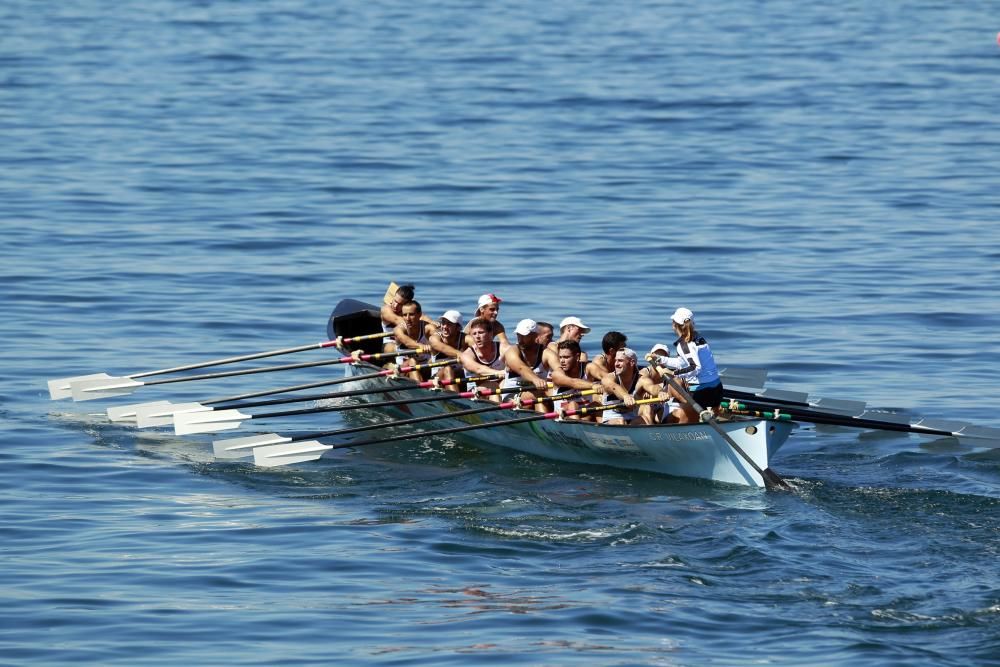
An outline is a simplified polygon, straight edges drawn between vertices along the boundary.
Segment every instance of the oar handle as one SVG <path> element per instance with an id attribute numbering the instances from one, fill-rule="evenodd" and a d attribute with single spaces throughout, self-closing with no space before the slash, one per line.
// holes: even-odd
<path id="1" fill-rule="evenodd" d="M 338 337 L 335 341 L 336 347 L 340 348 L 345 344 L 351 344 L 364 341 L 389 337 L 394 335 L 393 330 L 388 332 L 383 332 L 347 338 Z"/>

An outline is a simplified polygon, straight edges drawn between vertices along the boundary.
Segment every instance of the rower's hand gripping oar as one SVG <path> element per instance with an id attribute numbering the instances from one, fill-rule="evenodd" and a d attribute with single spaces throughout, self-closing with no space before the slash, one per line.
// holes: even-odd
<path id="1" fill-rule="evenodd" d="M 280 443 L 257 447 L 253 451 L 255 464 L 262 467 L 272 467 L 320 459 L 328 451 L 347 448 L 355 448 L 367 445 L 409 440 L 434 436 L 457 433 L 498 426 L 507 426 L 544 420 L 552 420 L 572 416 L 582 416 L 624 406 L 624 401 L 602 405 L 538 413 L 528 416 L 407 434 L 327 445 L 313 439 L 288 439 Z M 594 390 L 568 392 L 559 395 L 521 401 L 521 405 L 527 406 L 539 401 L 572 399 L 600 392 Z M 517 401 L 507 401 L 491 408 L 498 410 L 520 407 Z M 636 401 L 634 405 L 663 402 L 667 399 L 653 398 Z M 457 417 L 467 410 L 443 415 L 435 415 L 436 418 Z M 381 426 L 395 426 L 403 423 L 397 422 Z M 490 408 L 477 410 L 482 413 Z"/>
<path id="2" fill-rule="evenodd" d="M 654 360 L 650 358 L 650 363 L 654 366 L 666 383 L 699 415 L 702 422 L 706 423 L 716 431 L 732 448 L 743 459 L 760 475 L 766 488 L 775 489 L 792 490 L 791 486 L 779 475 L 769 468 L 761 468 L 731 437 L 716 421 L 713 413 L 699 405 L 687 389 L 673 377 L 673 373 L 670 369 L 657 365 Z"/>
<path id="3" fill-rule="evenodd" d="M 336 359 L 266 367 L 202 374 L 147 381 L 136 380 L 130 377 L 114 378 L 104 378 L 70 383 L 70 392 L 74 401 L 84 401 L 130 394 L 142 387 L 209 379 L 214 379 L 311 367 L 349 363 L 360 360 L 369 361 L 392 357 L 416 354 L 417 350 L 399 350 L 394 352 L 341 357 Z"/>
<path id="4" fill-rule="evenodd" d="M 72 384 L 95 387 L 105 384 L 113 385 L 128 384 L 124 381 L 150 376 L 174 373 L 288 354 L 343 345 L 373 339 L 391 336 L 392 332 L 380 333 L 346 339 L 340 338 L 306 345 L 224 358 L 169 368 L 132 373 L 125 376 L 117 377 L 102 373 L 54 379 L 47 381 L 51 400 L 63 399 L 73 397 Z"/>
<path id="5" fill-rule="evenodd" d="M 235 404 L 240 400 L 346 383 L 386 376 L 405 374 L 414 371 L 457 364 L 457 360 L 449 359 L 425 364 L 416 364 L 359 375 L 350 375 L 334 379 L 288 386 L 255 392 L 194 402 L 173 404 L 168 401 L 162 401 L 107 408 L 108 416 L 113 421 L 126 421 L 134 418 L 137 428 L 147 428 L 157 426 L 173 426 L 176 414 L 258 406 L 312 400 L 316 400 L 317 396 L 301 396 L 275 400 Z M 319 398 L 338 398 L 337 392 L 319 396 Z"/>

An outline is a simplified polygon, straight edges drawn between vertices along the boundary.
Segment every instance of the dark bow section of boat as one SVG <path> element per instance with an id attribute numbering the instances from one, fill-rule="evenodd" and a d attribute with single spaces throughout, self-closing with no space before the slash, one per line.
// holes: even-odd
<path id="1" fill-rule="evenodd" d="M 332 340 L 339 336 L 346 338 L 368 335 L 381 331 L 381 320 L 380 307 L 354 299 L 344 299 L 338 303 L 328 319 L 327 330 L 327 337 Z M 374 354 L 382 351 L 382 340 L 368 340 L 346 345 L 348 351 L 361 350 L 366 354 Z"/>

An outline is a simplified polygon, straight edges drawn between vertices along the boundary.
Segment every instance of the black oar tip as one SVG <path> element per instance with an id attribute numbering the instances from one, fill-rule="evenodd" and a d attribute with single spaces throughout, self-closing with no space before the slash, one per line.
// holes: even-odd
<path id="1" fill-rule="evenodd" d="M 771 490 L 787 491 L 792 492 L 796 490 L 795 488 L 770 468 L 763 469 L 763 475 L 762 475 L 766 489 Z"/>

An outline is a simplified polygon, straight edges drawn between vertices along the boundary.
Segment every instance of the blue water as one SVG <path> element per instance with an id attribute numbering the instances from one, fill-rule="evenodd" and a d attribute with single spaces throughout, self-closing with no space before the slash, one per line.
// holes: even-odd
<path id="1" fill-rule="evenodd" d="M 194 2 L 157 0 L 13 2 L 0 6 L 0 304 L 0 440 L 0 662 L 7 664 L 645 664 L 1000 665 L 1000 451 L 915 436 L 802 426 L 772 463 L 798 492 L 776 493 L 547 461 L 440 438 L 343 453 L 332 459 L 272 471 L 211 459 L 210 436 L 181 437 L 108 424 L 96 414 L 109 404 L 49 402 L 46 379 L 104 371 L 115 375 L 324 340 L 326 316 L 341 297 L 378 300 L 389 281 L 413 281 L 427 311 L 472 310 L 480 292 L 500 294 L 504 322 L 578 315 L 594 328 L 584 347 L 596 352 L 602 331 L 620 328 L 640 351 L 668 336 L 667 315 L 679 304 L 692 308 L 722 363 L 769 368 L 769 386 L 857 400 L 918 415 L 999 427 L 1000 178 L 997 171 L 1000 56 L 996 3 L 599 2 Z M 118 402 L 197 399 L 313 379 L 317 371 L 150 388 Z M 344 421 L 330 414 L 250 426 L 243 431 L 293 433 L 336 428 Z"/>

